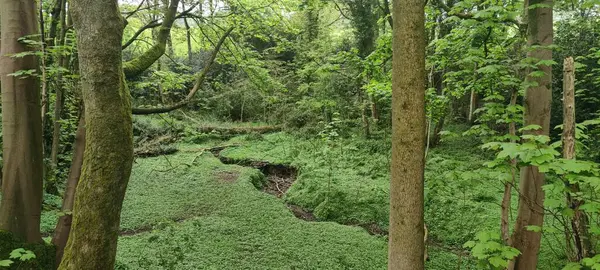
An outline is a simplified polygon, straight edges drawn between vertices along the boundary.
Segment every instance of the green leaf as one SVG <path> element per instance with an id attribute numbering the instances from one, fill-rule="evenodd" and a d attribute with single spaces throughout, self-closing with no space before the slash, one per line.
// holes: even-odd
<path id="1" fill-rule="evenodd" d="M 543 128 L 539 125 L 530 125 L 523 127 L 519 129 L 519 132 L 535 130 L 540 130 Z"/>
<path id="2" fill-rule="evenodd" d="M 28 261 L 36 258 L 36 256 L 33 252 L 28 250 L 25 254 L 23 254 L 20 258 L 21 261 Z"/>
<path id="3" fill-rule="evenodd" d="M 546 59 L 548 60 L 541 60 L 534 65 L 538 66 L 543 65 L 547 66 L 551 66 L 559 64 L 558 63 L 550 59 Z"/>
<path id="4" fill-rule="evenodd" d="M 591 266 L 595 264 L 596 262 L 591 258 L 584 258 L 581 260 L 581 264 L 583 264 L 585 266 Z"/>
<path id="5" fill-rule="evenodd" d="M 9 266 L 13 264 L 13 261 L 9 260 L 0 260 L 0 267 L 11 267 Z"/>
<path id="6" fill-rule="evenodd" d="M 19 249 L 15 249 L 9 254 L 9 258 L 12 259 L 20 258 L 22 254 L 23 254 L 27 251 L 26 250 L 22 248 L 17 248 Z"/>
<path id="7" fill-rule="evenodd" d="M 462 246 L 465 248 L 472 248 L 477 244 L 473 241 L 469 241 L 467 242 Z"/>
<path id="8" fill-rule="evenodd" d="M 529 231 L 536 232 L 541 232 L 542 230 L 543 229 L 539 226 L 531 225 L 527 226 L 526 225 L 526 229 Z"/>
<path id="9" fill-rule="evenodd" d="M 576 263 L 570 263 L 566 265 L 562 270 L 580 270 L 582 268 L 580 264 Z"/>

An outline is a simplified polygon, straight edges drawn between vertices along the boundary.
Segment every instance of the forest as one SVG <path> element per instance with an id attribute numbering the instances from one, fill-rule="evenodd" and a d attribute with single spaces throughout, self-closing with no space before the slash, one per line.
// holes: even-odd
<path id="1" fill-rule="evenodd" d="M 529 270 L 536 269 L 600 269 L 600 137 L 600 0 L 33 0 L 0 0 L 1 173 L 0 210 L 0 269 L 388 269 L 392 270 L 451 269 Z"/>

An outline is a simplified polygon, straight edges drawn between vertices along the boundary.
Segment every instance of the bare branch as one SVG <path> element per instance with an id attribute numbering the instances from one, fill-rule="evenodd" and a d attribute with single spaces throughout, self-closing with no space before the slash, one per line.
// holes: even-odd
<path id="1" fill-rule="evenodd" d="M 230 35 L 234 28 L 232 27 L 226 31 L 220 39 L 212 53 L 210 58 L 207 64 L 200 73 L 193 87 L 185 98 L 181 101 L 175 104 L 166 107 L 156 108 L 132 108 L 132 113 L 138 115 L 144 115 L 151 114 L 164 113 L 168 112 L 184 107 L 189 104 L 189 103 L 198 91 L 206 79 L 208 72 L 213 65 L 220 50 L 222 46 L 225 42 L 228 36 Z"/>

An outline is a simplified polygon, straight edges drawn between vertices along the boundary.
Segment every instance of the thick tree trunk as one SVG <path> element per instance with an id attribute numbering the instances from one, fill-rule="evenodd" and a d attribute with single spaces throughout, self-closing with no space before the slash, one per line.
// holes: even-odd
<path id="1" fill-rule="evenodd" d="M 43 167 L 41 112 L 39 81 L 35 76 L 20 77 L 8 75 L 21 70 L 29 70 L 38 68 L 36 56 L 28 56 L 20 58 L 13 58 L 9 55 L 37 49 L 29 47 L 17 40 L 25 36 L 34 35 L 39 33 L 35 1 L 23 1 L 1 0 L 0 4 L 2 8 L 0 12 L 1 38 L 0 67 L 2 100 L 3 168 L 2 199 L 0 205 L 0 230 L 8 231 L 27 242 L 41 242 L 40 227 L 40 218 L 42 205 Z"/>
<path id="2" fill-rule="evenodd" d="M 98 1 L 94 0 L 71 0 L 71 11 L 77 35 L 79 62 L 85 111 L 86 131 L 86 140 L 82 174 L 76 191 L 71 231 L 59 269 L 113 269 L 114 265 L 122 204 L 131 171 L 133 158 L 132 125 L 130 95 L 125 83 L 121 59 L 121 46 L 124 23 L 120 14 L 117 0 Z"/>
<path id="3" fill-rule="evenodd" d="M 528 226 L 543 227 L 544 211 L 543 207 L 544 197 L 544 192 L 542 188 L 544 184 L 544 174 L 540 172 L 537 167 L 529 166 L 521 169 L 520 190 L 519 203 L 514 231 L 512 237 L 512 245 L 521 252 L 514 262 L 514 268 L 522 270 L 536 269 L 541 238 L 541 232 L 529 230 Z M 529 87 L 526 91 L 524 99 L 524 125 L 540 125 L 542 130 L 527 131 L 526 134 L 537 135 L 549 135 L 551 101 L 552 97 L 551 87 L 552 81 L 552 67 L 548 65 L 539 65 L 539 69 L 545 73 L 543 77 L 528 77 L 526 81 L 537 82 L 536 86 Z M 548 46 L 552 44 L 553 38 L 553 0 L 530 0 L 524 8 L 528 14 L 528 46 L 537 46 L 528 52 L 528 57 L 543 60 L 552 60 L 552 51 Z"/>
<path id="4" fill-rule="evenodd" d="M 425 4 L 423 0 L 394 0 L 393 4 L 394 22 L 393 57 L 392 130 L 392 156 L 390 194 L 390 221 L 388 269 L 395 270 L 417 270 L 424 269 L 424 223 L 423 219 L 424 179 L 424 166 L 425 128 L 426 124 L 425 111 L 425 43 L 424 8 Z"/>
<path id="5" fill-rule="evenodd" d="M 57 267 L 60 264 L 71 229 L 72 219 L 72 214 L 76 189 L 81 173 L 83 163 L 85 144 L 85 119 L 83 115 L 81 115 L 75 138 L 74 145 L 73 156 L 68 178 L 67 181 L 67 185 L 63 199 L 61 211 L 64 215 L 59 217 L 52 240 L 52 244 L 56 245 L 56 261 Z"/>
<path id="6" fill-rule="evenodd" d="M 562 136 L 563 150 L 563 158 L 568 159 L 576 159 L 575 145 L 576 139 L 575 135 L 576 131 L 575 116 L 575 70 L 573 57 L 570 57 L 564 60 L 563 97 L 563 132 Z M 571 257 L 575 261 L 579 261 L 585 257 L 589 257 L 592 252 L 592 248 L 587 227 L 589 222 L 586 214 L 578 208 L 584 203 L 579 199 L 572 196 L 581 191 L 578 184 L 572 184 L 567 181 L 565 183 L 568 189 L 567 196 L 567 204 L 574 212 L 572 219 L 571 217 L 572 239 L 576 248 L 576 255 Z M 569 245 L 571 237 L 568 237 L 567 240 Z"/>

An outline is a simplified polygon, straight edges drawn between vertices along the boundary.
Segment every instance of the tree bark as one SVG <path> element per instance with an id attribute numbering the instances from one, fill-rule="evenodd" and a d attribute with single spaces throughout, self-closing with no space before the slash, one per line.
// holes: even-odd
<path id="1" fill-rule="evenodd" d="M 563 132 L 562 136 L 563 152 L 563 158 L 568 159 L 576 159 L 576 151 L 575 146 L 576 142 L 575 93 L 575 70 L 573 57 L 570 57 L 564 60 L 563 97 Z M 572 184 L 567 181 L 565 183 L 568 189 L 567 196 L 567 204 L 574 212 L 571 222 L 572 232 L 572 239 L 575 245 L 577 253 L 572 256 L 574 261 L 579 261 L 593 253 L 588 231 L 588 216 L 578 208 L 585 202 L 572 196 L 580 191 L 580 187 L 577 183 Z M 567 241 L 571 241 L 570 236 Z"/>
<path id="2" fill-rule="evenodd" d="M 86 142 L 81 179 L 77 188 L 73 210 L 72 228 L 59 269 L 113 269 L 114 267 L 122 204 L 132 168 L 133 154 L 131 106 L 129 92 L 126 87 L 121 60 L 121 46 L 124 22 L 120 14 L 117 0 L 98 1 L 94 0 L 72 0 L 70 10 L 72 14 L 78 42 L 78 51 L 86 125 Z"/>
<path id="3" fill-rule="evenodd" d="M 390 194 L 390 221 L 388 269 L 393 270 L 417 270 L 424 269 L 424 235 L 423 206 L 424 193 L 424 158 L 426 118 L 425 113 L 425 53 L 424 0 L 394 0 L 393 5 L 394 22 L 393 33 L 393 72 L 392 81 L 393 85 L 392 100 L 392 156 Z"/>
<path id="4" fill-rule="evenodd" d="M 62 113 L 64 105 L 64 100 L 63 77 L 60 72 L 57 77 L 57 81 L 55 85 L 55 91 L 56 97 L 54 107 L 54 115 L 51 150 L 51 163 L 52 173 L 56 174 L 56 170 L 58 163 L 58 157 L 60 146 L 61 125 Z M 66 21 L 66 7 L 67 1 L 61 1 L 60 24 L 61 28 L 58 37 L 58 46 L 66 46 L 66 34 L 67 30 Z M 49 177 L 46 182 L 46 192 L 50 194 L 58 194 L 57 179 L 56 177 Z M 67 59 L 64 55 L 59 55 L 56 60 L 61 67 L 66 68 L 67 66 Z"/>
<path id="5" fill-rule="evenodd" d="M 191 30 L 190 26 L 186 17 L 183 18 L 186 31 L 186 37 L 187 51 L 187 55 L 188 59 L 187 60 L 189 65 L 191 65 L 193 56 L 191 38 Z M 185 5 L 183 1 L 182 3 L 182 7 L 185 11 Z M 200 4 L 200 10 L 202 10 L 202 5 L 203 0 L 202 0 Z M 202 14 L 199 15 L 202 16 Z"/>
<path id="6" fill-rule="evenodd" d="M 56 267 L 60 264 L 71 229 L 72 219 L 72 214 L 75 197 L 76 188 L 78 184 L 83 163 L 85 144 L 85 119 L 83 115 L 81 115 L 76 133 L 74 144 L 73 156 L 68 178 L 67 181 L 67 185 L 63 199 L 61 211 L 63 215 L 59 217 L 52 239 L 52 244 L 56 246 Z"/>
<path id="7" fill-rule="evenodd" d="M 519 203 L 516 222 L 511 240 L 513 246 L 522 252 L 512 263 L 515 269 L 525 270 L 536 269 L 541 238 L 541 232 L 529 230 L 527 226 L 543 227 L 544 211 L 543 207 L 544 197 L 544 192 L 542 188 L 545 182 L 543 173 L 539 172 L 538 168 L 534 166 L 528 166 L 521 169 Z M 524 134 L 549 136 L 551 103 L 552 97 L 551 87 L 552 79 L 552 67 L 548 65 L 538 65 L 539 69 L 545 73 L 543 77 L 533 77 L 529 76 L 525 79 L 530 82 L 535 82 L 537 86 L 531 86 L 526 90 L 524 100 L 524 125 L 539 125 L 543 129 L 527 131 Z M 537 46 L 528 51 L 528 57 L 540 60 L 552 60 L 552 50 L 547 47 L 553 43 L 553 0 L 529 0 L 525 7 L 528 19 L 528 46 Z"/>
<path id="8" fill-rule="evenodd" d="M 160 58 L 165 52 L 168 39 L 170 35 L 171 28 L 176 18 L 177 8 L 180 0 L 171 0 L 169 7 L 166 9 L 163 20 L 158 33 L 157 39 L 152 47 L 138 57 L 123 64 L 123 68 L 126 78 L 132 78 L 137 76 L 146 70 Z"/>
<path id="9" fill-rule="evenodd" d="M 40 231 L 40 218 L 42 205 L 43 167 L 41 113 L 39 81 L 35 76 L 13 76 L 9 74 L 22 70 L 38 70 L 37 56 L 27 56 L 20 58 L 14 58 L 9 55 L 37 49 L 29 47 L 17 39 L 39 33 L 35 1 L 22 1 L 0 0 L 1 9 L 0 13 L 1 37 L 0 69 L 2 98 L 3 169 L 2 198 L 0 205 L 0 230 L 8 231 L 27 242 L 42 242 Z"/>
<path id="10" fill-rule="evenodd" d="M 509 229 L 510 219 L 511 206 L 512 194 L 512 187 L 516 181 L 517 162 L 514 158 L 511 162 L 511 178 L 510 182 L 504 182 L 504 189 L 503 198 L 501 204 L 501 233 L 502 239 L 506 245 L 510 245 L 510 233 Z M 515 106 L 517 101 L 518 95 L 518 91 L 515 87 L 511 93 L 510 106 Z M 513 121 L 509 123 L 509 135 L 516 136 L 516 123 Z M 511 142 L 516 142 L 513 138 Z"/>

